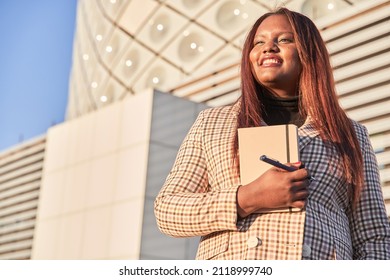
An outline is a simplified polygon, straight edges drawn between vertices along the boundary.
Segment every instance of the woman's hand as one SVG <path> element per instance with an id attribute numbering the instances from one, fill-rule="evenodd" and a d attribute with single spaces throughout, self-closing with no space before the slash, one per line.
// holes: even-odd
<path id="1" fill-rule="evenodd" d="M 240 217 L 245 217 L 254 212 L 261 209 L 266 209 L 286 207 L 304 208 L 308 192 L 307 188 L 309 184 L 308 176 L 309 177 L 308 171 L 304 168 L 291 172 L 286 171 L 279 168 L 273 167 L 268 170 L 252 182 L 246 185 L 241 186 L 238 190 L 237 197 L 237 209 Z M 298 168 L 299 168 L 302 163 L 289 164 Z"/>

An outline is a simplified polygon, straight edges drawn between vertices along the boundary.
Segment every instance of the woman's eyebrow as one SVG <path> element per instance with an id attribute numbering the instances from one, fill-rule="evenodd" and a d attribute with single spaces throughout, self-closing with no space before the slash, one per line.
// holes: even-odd
<path id="1" fill-rule="evenodd" d="M 294 35 L 293 32 L 287 31 L 282 31 L 277 33 L 275 32 L 271 32 L 269 33 L 274 33 L 274 35 L 278 36 L 287 34 L 288 35 L 292 35 L 292 36 Z M 268 32 L 266 33 L 260 33 L 254 36 L 256 37 L 253 38 L 257 39 L 255 38 L 262 37 L 266 37 L 268 33 Z"/>

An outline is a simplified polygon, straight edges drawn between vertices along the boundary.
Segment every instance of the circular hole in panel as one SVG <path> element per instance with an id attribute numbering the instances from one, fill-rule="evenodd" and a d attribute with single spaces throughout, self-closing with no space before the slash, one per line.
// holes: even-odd
<path id="1" fill-rule="evenodd" d="M 122 66 L 126 75 L 127 75 L 131 76 L 137 69 L 139 65 L 139 53 L 136 49 L 132 50 L 126 55 L 122 61 L 123 65 Z"/>
<path id="2" fill-rule="evenodd" d="M 317 19 L 334 13 L 339 10 L 343 9 L 344 8 L 349 6 L 344 2 L 336 0 L 320 1 L 310 0 L 306 0 L 302 5 L 301 9 L 302 13 L 313 19 Z"/>
<path id="3" fill-rule="evenodd" d="M 96 95 L 95 98 L 96 101 L 99 108 L 108 104 L 112 103 L 113 101 L 113 94 L 107 91 Z"/>
<path id="4" fill-rule="evenodd" d="M 151 22 L 150 33 L 150 38 L 153 40 L 159 40 L 163 39 L 165 35 L 169 32 L 170 25 L 169 18 L 167 15 L 163 14 L 158 16 Z"/>
<path id="5" fill-rule="evenodd" d="M 95 38 L 96 41 L 99 42 L 103 41 L 105 38 L 107 31 L 107 27 L 106 23 L 102 21 L 98 21 L 94 30 Z"/>
<path id="6" fill-rule="evenodd" d="M 98 87 L 98 83 L 96 81 L 92 81 L 91 84 L 91 88 L 96 89 Z"/>
<path id="7" fill-rule="evenodd" d="M 120 38 L 118 33 L 114 33 L 111 39 L 110 38 L 110 43 L 108 47 L 111 47 L 111 52 L 116 53 L 118 52 L 121 44 L 120 43 Z M 107 49 L 106 50 L 107 52 Z"/>
<path id="8" fill-rule="evenodd" d="M 118 90 L 119 90 L 113 83 L 109 83 L 103 94 L 101 95 L 100 100 L 101 102 L 106 103 L 112 103 L 114 100 L 115 102 L 116 96 L 118 96 L 119 95 Z"/>
<path id="9" fill-rule="evenodd" d="M 186 36 L 184 34 L 184 36 L 179 44 L 178 54 L 181 59 L 186 62 L 189 62 L 197 58 L 204 50 L 203 42 L 202 38 L 199 34 L 193 33 L 191 33 Z"/>
<path id="10" fill-rule="evenodd" d="M 165 82 L 166 78 L 166 74 L 163 67 L 159 66 L 152 69 L 146 80 L 146 86 L 148 87 L 157 88 L 163 86 Z"/>
<path id="11" fill-rule="evenodd" d="M 107 102 L 108 101 L 108 97 L 105 95 L 101 95 L 100 97 L 100 101 L 103 103 Z"/>
<path id="12" fill-rule="evenodd" d="M 221 29 L 232 29 L 236 27 L 241 24 L 242 24 L 242 21 L 248 18 L 248 14 L 245 12 L 244 7 L 239 1 L 229 1 L 225 3 L 219 8 L 219 9 L 216 14 L 216 21 L 218 25 Z"/>

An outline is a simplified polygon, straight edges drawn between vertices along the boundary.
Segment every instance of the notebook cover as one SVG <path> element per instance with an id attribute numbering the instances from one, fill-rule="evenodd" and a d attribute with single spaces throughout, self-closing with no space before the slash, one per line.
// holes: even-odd
<path id="1" fill-rule="evenodd" d="M 240 170 L 241 184 L 244 185 L 253 181 L 272 166 L 271 165 L 260 160 L 260 155 L 266 155 L 282 163 L 295 162 L 299 162 L 298 131 L 298 126 L 291 124 L 286 125 L 280 125 L 242 128 L 238 128 L 239 154 Z M 271 209 L 260 211 L 261 213 L 287 211 L 301 211 L 301 209 L 295 208 L 285 208 L 281 209 Z"/>

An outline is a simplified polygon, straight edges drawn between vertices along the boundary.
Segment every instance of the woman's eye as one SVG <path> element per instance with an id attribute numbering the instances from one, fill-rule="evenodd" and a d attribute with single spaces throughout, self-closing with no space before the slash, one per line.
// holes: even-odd
<path id="1" fill-rule="evenodd" d="M 288 38 L 282 38 L 278 41 L 284 43 L 288 43 L 293 42 L 293 40 Z"/>
<path id="2" fill-rule="evenodd" d="M 257 45 L 262 45 L 265 43 L 262 41 L 257 41 L 253 44 L 256 46 Z"/>

